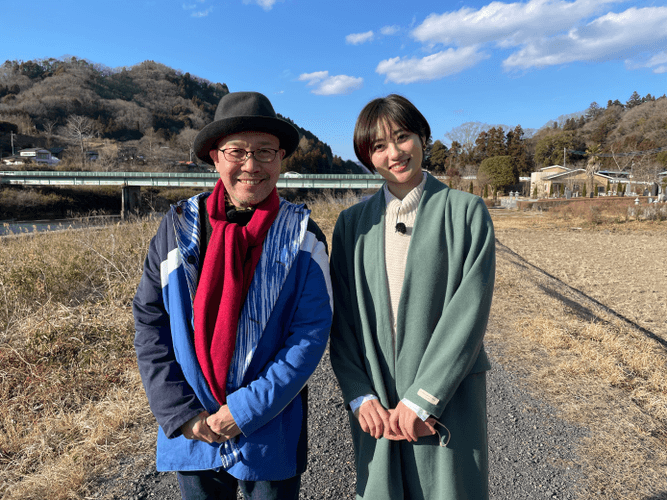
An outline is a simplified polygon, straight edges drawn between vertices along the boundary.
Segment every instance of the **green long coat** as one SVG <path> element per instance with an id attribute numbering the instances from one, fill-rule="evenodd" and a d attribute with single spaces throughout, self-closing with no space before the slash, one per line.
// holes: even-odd
<path id="1" fill-rule="evenodd" d="M 429 175 L 418 210 L 409 247 L 403 287 L 396 317 L 396 345 L 394 350 L 384 250 L 385 204 L 383 191 L 341 213 L 333 233 L 331 266 L 334 301 L 334 322 L 331 335 L 331 362 L 347 405 L 357 397 L 371 393 L 377 395 L 384 408 L 394 408 L 403 397 L 422 407 L 446 426 L 452 433 L 447 448 L 439 446 L 438 435 L 421 438 L 413 444 L 374 438 L 362 431 L 355 417 L 349 414 L 355 450 L 357 473 L 357 498 L 385 500 L 488 499 L 488 470 L 485 373 L 491 367 L 482 345 L 491 304 L 495 273 L 495 241 L 492 223 L 484 202 L 478 197 L 449 188 Z"/>

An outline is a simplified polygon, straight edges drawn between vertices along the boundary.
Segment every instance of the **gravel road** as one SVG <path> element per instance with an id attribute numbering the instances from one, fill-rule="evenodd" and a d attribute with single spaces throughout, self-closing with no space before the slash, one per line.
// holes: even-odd
<path id="1" fill-rule="evenodd" d="M 575 499 L 580 473 L 574 462 L 576 443 L 586 434 L 585 429 L 573 427 L 559 420 L 548 405 L 532 397 L 520 388 L 520 379 L 493 361 L 494 346 L 486 345 L 494 366 L 487 376 L 490 486 L 491 500 L 549 499 Z M 310 443 L 309 468 L 302 478 L 301 499 L 306 500 L 335 500 L 354 499 L 355 475 L 351 440 L 349 436 L 348 424 L 341 397 L 330 366 L 328 352 L 309 383 L 309 433 Z M 95 494 L 96 498 L 179 500 L 180 496 L 175 475 L 159 473 L 153 468 L 135 473 L 134 479 L 108 482 Z"/>

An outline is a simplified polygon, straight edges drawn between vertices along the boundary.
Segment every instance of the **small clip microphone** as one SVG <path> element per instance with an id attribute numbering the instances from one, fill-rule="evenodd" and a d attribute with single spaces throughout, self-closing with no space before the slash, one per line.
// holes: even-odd
<path id="1" fill-rule="evenodd" d="M 402 234 L 405 234 L 407 229 L 405 224 L 401 222 L 400 222 L 396 224 L 395 229 L 398 232 Z"/>

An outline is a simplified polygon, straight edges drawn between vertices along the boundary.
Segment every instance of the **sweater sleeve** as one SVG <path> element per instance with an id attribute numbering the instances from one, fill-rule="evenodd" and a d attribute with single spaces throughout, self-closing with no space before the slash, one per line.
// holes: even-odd
<path id="1" fill-rule="evenodd" d="M 436 417 L 441 415 L 445 407 L 465 377 L 471 372 L 480 354 L 491 305 L 495 274 L 495 238 L 491 219 L 481 199 L 469 206 L 466 212 L 465 227 L 456 233 L 466 242 L 460 265 L 454 274 L 460 273 L 460 281 L 453 295 L 446 303 L 421 359 L 414 381 L 401 396 L 409 400 Z"/>
<path id="2" fill-rule="evenodd" d="M 168 222 L 166 216 L 152 241 L 144 265 L 144 271 L 133 302 L 133 310 L 135 322 L 135 338 L 134 342 L 139 369 L 150 407 L 158 423 L 169 438 L 181 435 L 180 426 L 205 409 L 195 395 L 193 390 L 187 382 L 179 364 L 176 360 L 172 339 L 169 317 L 163 300 L 160 273 L 161 263 L 166 259 Z"/>
<path id="3" fill-rule="evenodd" d="M 350 241 L 354 241 L 353 231 L 347 232 L 345 224 L 345 211 L 339 217 L 335 226 L 332 240 L 331 273 L 332 286 L 335 305 L 330 346 L 330 355 L 332 367 L 340 385 L 346 407 L 354 400 L 365 395 L 376 394 L 373 384 L 368 374 L 365 361 L 361 335 L 357 330 L 355 322 L 357 304 L 352 281 L 348 264 L 348 256 Z"/>

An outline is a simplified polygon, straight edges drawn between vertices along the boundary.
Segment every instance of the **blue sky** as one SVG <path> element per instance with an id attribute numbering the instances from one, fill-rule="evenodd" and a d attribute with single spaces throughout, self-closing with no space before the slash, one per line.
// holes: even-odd
<path id="1" fill-rule="evenodd" d="M 254 90 L 268 95 L 277 111 L 315 134 L 344 159 L 353 159 L 352 134 L 357 114 L 370 99 L 398 92 L 413 101 L 430 122 L 434 138 L 449 143 L 444 134 L 469 121 L 537 129 L 562 115 L 583 111 L 594 101 L 604 107 L 610 98 L 626 102 L 634 91 L 660 96 L 667 92 L 667 7 L 664 2 L 595 0 L 532 0 L 518 3 L 467 1 L 462 2 L 373 0 L 310 1 L 300 0 L 60 0 L 34 0 L 27 2 L 0 0 L 0 60 L 28 60 L 74 56 L 113 68 L 132 66 L 148 59 L 214 82 L 226 83 L 231 91 Z"/>

